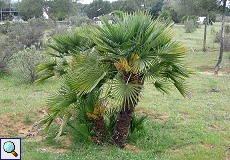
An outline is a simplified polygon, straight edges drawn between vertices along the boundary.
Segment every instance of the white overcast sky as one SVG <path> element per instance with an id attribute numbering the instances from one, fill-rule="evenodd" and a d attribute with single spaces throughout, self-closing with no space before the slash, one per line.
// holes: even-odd
<path id="1" fill-rule="evenodd" d="M 89 4 L 94 1 L 92 0 L 79 0 L 80 3 L 87 4 Z M 12 3 L 16 2 L 20 2 L 22 0 L 11 0 L 11 2 L 14 2 Z M 106 0 L 108 1 L 113 2 L 114 1 L 118 1 L 116 0 Z M 105 1 L 105 0 L 104 0 L 104 1 Z"/>
<path id="2" fill-rule="evenodd" d="M 87 4 L 89 4 L 94 1 L 92 0 L 79 0 L 80 3 Z M 114 1 L 118 1 L 116 0 L 106 0 L 108 1 L 113 2 Z M 104 1 L 105 1 L 105 0 L 104 0 Z"/>

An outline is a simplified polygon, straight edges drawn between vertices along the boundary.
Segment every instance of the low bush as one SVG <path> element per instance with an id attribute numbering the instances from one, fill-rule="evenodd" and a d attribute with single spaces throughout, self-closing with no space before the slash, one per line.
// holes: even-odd
<path id="1" fill-rule="evenodd" d="M 230 50 L 230 34 L 226 34 L 225 36 L 224 45 L 224 51 L 225 51 L 229 52 Z"/>
<path id="2" fill-rule="evenodd" d="M 230 25 L 226 25 L 225 28 L 225 34 L 229 34 L 230 32 Z"/>
<path id="3" fill-rule="evenodd" d="M 14 54 L 21 50 L 23 48 L 22 44 L 18 43 L 17 40 L 13 39 L 6 38 L 4 42 L 0 42 L 0 73 L 6 72 L 8 68 L 9 63 L 12 59 Z"/>
<path id="4" fill-rule="evenodd" d="M 72 16 L 68 18 L 68 22 L 69 21 L 71 26 L 75 26 L 78 27 L 82 25 L 83 24 L 87 24 L 91 21 L 90 20 L 88 17 L 76 16 Z"/>
<path id="5" fill-rule="evenodd" d="M 58 24 L 57 22 L 57 24 L 54 28 L 50 30 L 48 34 L 49 34 L 49 37 L 51 37 L 55 35 L 63 35 L 68 33 L 69 31 L 69 26 L 65 24 Z"/>
<path id="6" fill-rule="evenodd" d="M 10 25 L 10 22 L 7 22 L 1 25 L 0 26 L 0 33 L 5 34 L 7 33 Z"/>
<path id="7" fill-rule="evenodd" d="M 187 33 L 191 33 L 195 31 L 196 29 L 196 27 L 193 21 L 191 20 L 187 21 L 185 23 L 185 32 Z"/>
<path id="8" fill-rule="evenodd" d="M 23 23 L 19 22 L 15 23 L 12 23 L 9 28 L 9 33 L 8 31 L 7 36 L 11 39 L 15 39 L 25 47 L 30 47 L 35 44 L 37 43 L 41 43 L 44 35 L 45 30 L 50 28 L 50 25 L 47 20 L 46 22 L 44 19 L 32 19 L 27 22 L 29 23 Z"/>
<path id="9" fill-rule="evenodd" d="M 191 20 L 192 21 L 195 23 L 197 20 L 198 22 L 198 17 L 194 15 L 190 15 L 192 16 L 183 16 L 181 20 L 182 23 L 184 23 Z"/>
<path id="10" fill-rule="evenodd" d="M 225 34 L 224 43 L 224 51 L 230 51 L 230 34 Z M 214 43 L 220 43 L 221 37 L 220 32 L 217 32 L 215 38 L 214 39 Z"/>
<path id="11" fill-rule="evenodd" d="M 194 15 L 190 16 L 186 16 L 182 17 L 182 23 L 184 23 L 185 27 L 185 32 L 187 33 L 191 33 L 195 31 L 197 27 L 198 29 L 199 25 L 197 21 L 198 19 L 198 17 Z"/>
<path id="12" fill-rule="evenodd" d="M 172 16 L 170 12 L 165 10 L 166 11 L 161 11 L 158 17 L 160 19 L 163 21 L 172 21 Z"/>
<path id="13" fill-rule="evenodd" d="M 220 43 L 220 41 L 221 37 L 220 32 L 216 32 L 216 34 L 214 38 L 214 43 Z"/>
<path id="14" fill-rule="evenodd" d="M 12 23 L 6 23 L 5 25 L 1 26 L 1 32 L 3 32 L 5 37 L 4 41 L 0 41 L 0 72 L 6 72 L 7 68 L 8 68 L 9 64 L 13 57 L 13 55 L 26 48 L 30 48 L 33 44 L 37 49 L 42 49 L 43 47 L 43 39 L 46 28 L 47 29 L 51 28 L 52 26 L 50 22 L 43 19 L 32 19 L 25 23 L 20 22 Z M 33 76 L 35 75 L 31 75 L 30 78 L 33 82 L 34 77 Z M 37 59 L 36 54 L 34 55 L 34 59 Z M 27 63 L 31 63 L 30 59 Z M 26 59 L 28 57 L 23 57 Z"/>
<path id="15" fill-rule="evenodd" d="M 213 36 L 216 32 L 215 27 L 211 27 L 211 33 Z"/>
<path id="16" fill-rule="evenodd" d="M 12 57 L 12 62 L 11 67 L 12 65 L 12 71 L 16 77 L 18 77 L 24 81 L 28 81 L 32 83 L 33 83 L 38 77 L 35 70 L 36 66 L 37 66 L 46 60 L 45 59 L 45 58 L 41 52 L 41 50 L 36 50 L 34 46 L 33 47 L 25 49 L 25 50 L 19 52 Z"/>

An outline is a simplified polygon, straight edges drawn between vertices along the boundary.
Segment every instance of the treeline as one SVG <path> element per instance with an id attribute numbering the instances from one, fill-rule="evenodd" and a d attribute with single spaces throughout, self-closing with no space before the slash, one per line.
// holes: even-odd
<path id="1" fill-rule="evenodd" d="M 23 0 L 13 5 L 14 9 L 20 12 L 20 14 L 23 18 L 25 20 L 32 18 L 38 18 L 43 16 L 43 11 L 45 10 L 50 18 L 54 20 L 63 20 L 71 16 L 75 15 L 87 16 L 90 18 L 96 17 L 108 14 L 115 10 L 119 10 L 125 12 L 131 13 L 140 10 L 144 10 L 149 11 L 153 18 L 160 16 L 166 18 L 172 19 L 172 20 L 177 23 L 181 22 L 185 16 L 192 16 L 190 15 L 199 16 L 205 16 L 209 15 L 210 20 L 215 21 L 216 19 L 216 13 L 218 13 L 218 0 L 120 0 L 112 2 L 100 0 L 95 0 L 89 4 L 82 4 L 77 0 L 54 0 L 50 1 L 44 0 Z M 7 0 L 0 0 L 0 8 L 7 8 Z M 230 4 L 228 1 L 226 5 Z M 228 11 L 226 14 L 230 14 Z"/>
<path id="2" fill-rule="evenodd" d="M 115 10 L 119 10 L 121 11 L 130 13 L 134 12 L 138 10 L 144 10 L 149 11 L 153 18 L 157 18 L 159 16 L 163 17 L 165 19 L 170 19 L 174 21 L 175 23 L 179 23 L 182 22 L 185 17 L 190 16 L 205 16 L 209 15 L 209 20 L 215 22 L 217 13 L 220 13 L 220 1 L 216 0 L 121 0 L 115 1 L 111 3 L 107 1 L 99 0 L 94 0 L 91 4 L 87 5 L 83 5 L 81 9 L 81 12 L 86 14 L 89 18 L 91 18 L 110 13 Z M 230 13 L 226 11 L 226 15 L 230 15 Z"/>

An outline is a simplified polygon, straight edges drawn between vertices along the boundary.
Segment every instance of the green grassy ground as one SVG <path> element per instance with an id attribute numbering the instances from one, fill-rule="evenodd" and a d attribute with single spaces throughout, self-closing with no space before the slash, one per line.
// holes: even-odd
<path id="1" fill-rule="evenodd" d="M 155 90 L 151 84 L 146 84 L 143 97 L 136 110 L 136 114 L 148 114 L 148 119 L 145 123 L 145 133 L 136 133 L 128 142 L 128 147 L 123 150 L 109 146 L 102 147 L 91 144 L 79 144 L 78 142 L 70 143 L 64 139 L 59 142 L 55 142 L 52 138 L 45 138 L 30 131 L 32 123 L 42 116 L 46 107 L 46 99 L 48 95 L 58 87 L 54 80 L 38 85 L 21 84 L 19 80 L 9 77 L 4 77 L 0 78 L 0 122 L 1 127 L 0 134 L 1 137 L 22 137 L 23 150 L 22 154 L 24 160 L 37 160 L 70 159 L 74 160 L 79 159 L 112 159 L 116 160 L 125 159 L 151 159 L 170 159 L 211 160 L 217 160 L 230 158 L 230 155 L 226 154 L 230 145 L 230 64 L 229 53 L 224 53 L 223 67 L 219 76 L 214 76 L 211 74 L 217 61 L 218 55 L 218 44 L 212 44 L 211 26 L 209 27 L 208 34 L 208 45 L 211 49 L 206 53 L 200 52 L 202 48 L 203 27 L 197 30 L 193 33 L 185 34 L 183 26 L 175 25 L 174 28 L 176 35 L 175 39 L 181 41 L 187 48 L 185 63 L 191 68 L 196 71 L 188 81 L 190 94 L 187 98 L 183 98 L 177 91 L 172 91 L 172 95 L 163 95 Z M 219 23 L 214 26 L 218 32 L 219 29 Z"/>

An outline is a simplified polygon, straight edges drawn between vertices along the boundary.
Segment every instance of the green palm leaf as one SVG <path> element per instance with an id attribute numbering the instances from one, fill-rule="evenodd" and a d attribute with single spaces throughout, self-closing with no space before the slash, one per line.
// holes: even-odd
<path id="1" fill-rule="evenodd" d="M 124 103 L 130 103 L 130 105 L 133 105 L 138 103 L 141 90 L 142 90 L 142 86 L 137 84 L 127 83 L 122 79 L 117 77 L 116 79 L 112 81 L 111 86 L 112 87 L 111 90 L 110 96 L 112 97 L 114 102 L 119 106 L 120 106 Z"/>
<path id="2" fill-rule="evenodd" d="M 78 95 L 81 95 L 86 94 L 90 92 L 96 87 L 100 84 L 100 83 L 106 76 L 109 69 L 107 65 L 102 65 L 99 63 L 98 62 L 97 57 L 92 56 L 92 57 L 89 56 L 85 56 L 86 59 L 81 62 L 79 62 L 78 67 L 74 69 L 74 71 L 66 77 L 69 84 Z"/>

